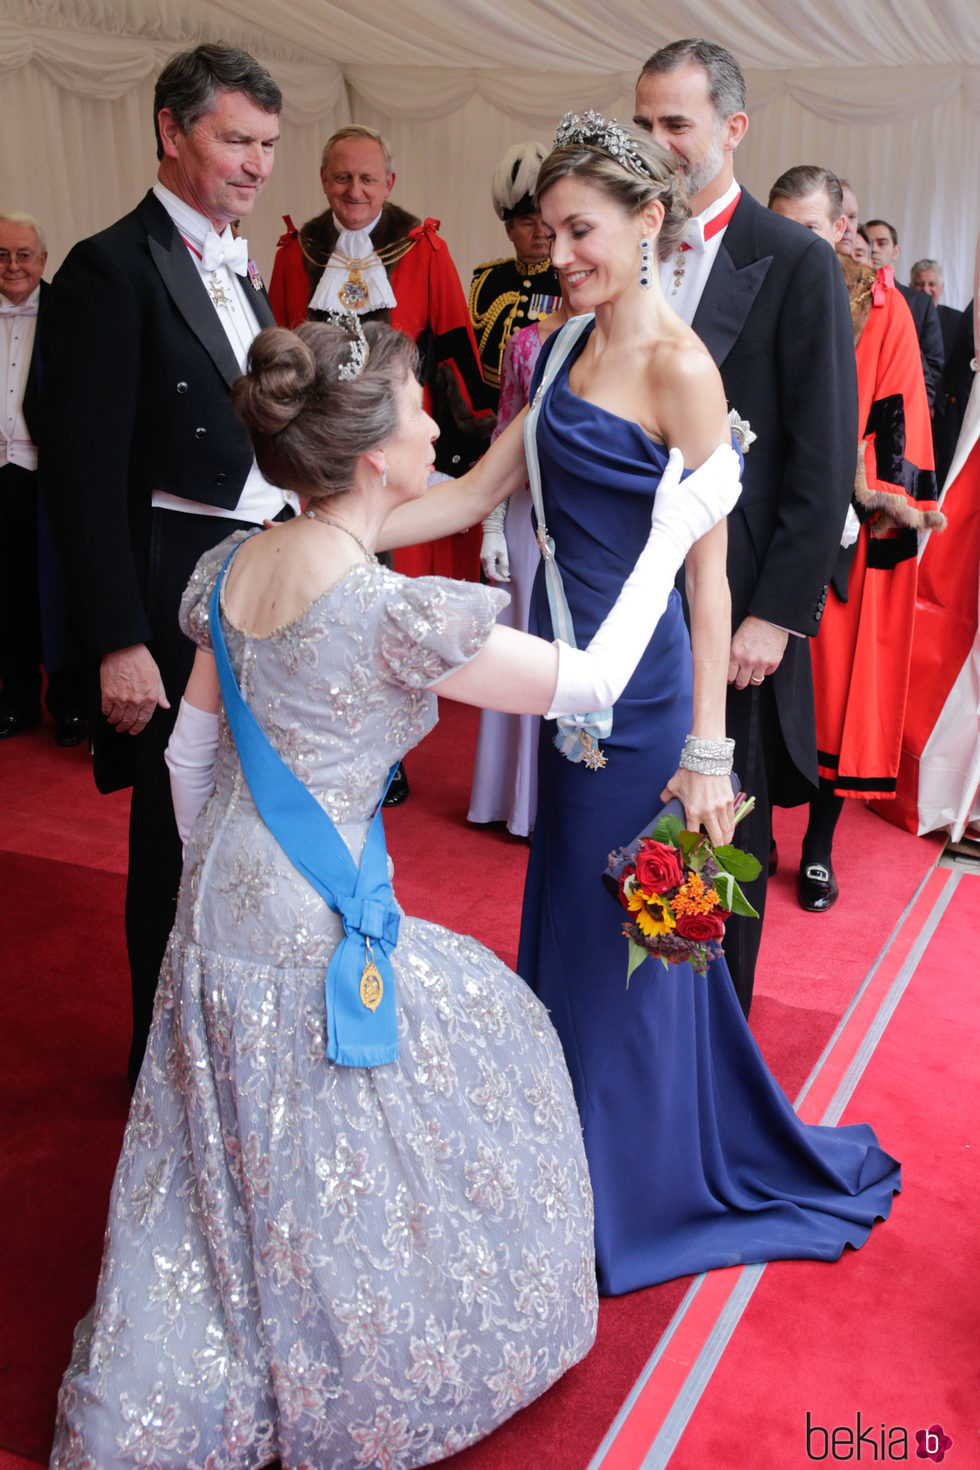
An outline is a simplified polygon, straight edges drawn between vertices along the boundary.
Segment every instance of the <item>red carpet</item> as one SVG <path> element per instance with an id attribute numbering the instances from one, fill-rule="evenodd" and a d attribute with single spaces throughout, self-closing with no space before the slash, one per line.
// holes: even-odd
<path id="1" fill-rule="evenodd" d="M 888 1460 L 916 1459 L 916 1431 L 939 1423 L 954 1442 L 947 1459 L 951 1467 L 980 1466 L 977 1408 L 980 1399 L 976 1344 L 980 1291 L 976 1270 L 976 1202 L 980 1178 L 977 1142 L 980 1090 L 975 1062 L 980 1046 L 980 1028 L 972 956 L 980 926 L 980 879 L 942 872 L 943 883 L 929 902 L 948 905 L 841 1119 L 872 1119 L 886 1147 L 902 1159 L 904 1188 L 887 1225 L 859 1252 L 848 1252 L 837 1265 L 792 1261 L 767 1268 L 671 1459 L 671 1470 L 760 1464 L 795 1470 L 822 1459 L 857 1459 L 858 1434 L 864 1434 L 862 1460 L 875 1460 L 868 1445 L 886 1446 Z M 653 1456 L 647 1470 L 667 1462 Z"/>
<path id="2" fill-rule="evenodd" d="M 0 745 L 0 797 L 5 815 L 0 860 L 8 901 L 5 907 L 6 1009 L 3 1086 L 11 1141 L 0 1168 L 21 1209 L 0 1215 L 3 1310 L 0 1329 L 0 1447 L 39 1463 L 47 1458 L 54 1394 L 69 1351 L 72 1326 L 93 1296 L 109 1183 L 124 1120 L 127 983 L 121 926 L 126 823 L 126 798 L 97 796 L 82 752 L 56 750 L 47 728 Z M 844 897 L 830 914 L 810 917 L 799 910 L 793 893 L 803 815 L 776 814 L 783 868 L 773 882 L 752 1026 L 769 1061 L 791 1097 L 798 1092 L 934 857 L 936 847 L 892 828 L 850 802 L 842 819 L 835 862 Z M 447 704 L 438 731 L 408 760 L 412 799 L 385 816 L 399 897 L 407 910 L 474 934 L 514 962 L 527 847 L 500 828 L 472 828 L 465 820 L 477 715 Z M 602 1304 L 597 1348 L 554 1389 L 487 1441 L 447 1463 L 460 1470 L 584 1470 L 689 1285 L 685 1280 Z M 796 1463 L 753 1453 L 721 1461 L 712 1454 L 692 1464 Z M 880 1122 L 871 1105 L 854 1103 L 860 1114 Z M 14 1459 L 8 1466 L 0 1450 L 0 1470 L 24 1470 Z"/>

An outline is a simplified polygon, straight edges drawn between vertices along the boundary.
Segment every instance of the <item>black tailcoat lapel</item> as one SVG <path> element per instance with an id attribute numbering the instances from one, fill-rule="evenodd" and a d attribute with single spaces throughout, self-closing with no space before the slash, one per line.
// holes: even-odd
<path id="1" fill-rule="evenodd" d="M 739 212 L 736 208 L 708 279 L 692 324 L 695 331 L 707 347 L 717 366 L 721 366 L 739 337 L 772 263 L 772 255 L 748 259 L 744 262 L 738 239 L 731 240 L 732 233 L 739 234 L 736 224 Z"/>
<path id="2" fill-rule="evenodd" d="M 138 207 L 137 213 L 147 233 L 148 248 L 170 296 L 187 325 L 208 353 L 230 388 L 241 373 L 227 335 L 187 248 L 175 225 L 151 190 Z M 261 329 L 276 324 L 264 289 L 254 290 L 247 276 L 238 276 Z"/>

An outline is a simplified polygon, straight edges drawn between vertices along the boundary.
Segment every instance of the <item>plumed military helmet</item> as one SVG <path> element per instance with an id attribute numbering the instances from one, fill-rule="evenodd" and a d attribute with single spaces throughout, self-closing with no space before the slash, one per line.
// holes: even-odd
<path id="1" fill-rule="evenodd" d="M 527 141 L 513 145 L 505 154 L 494 171 L 491 190 L 494 210 L 501 220 L 506 221 L 517 215 L 529 213 L 534 210 L 534 193 L 539 169 L 549 150 L 543 143 L 536 141 Z"/>

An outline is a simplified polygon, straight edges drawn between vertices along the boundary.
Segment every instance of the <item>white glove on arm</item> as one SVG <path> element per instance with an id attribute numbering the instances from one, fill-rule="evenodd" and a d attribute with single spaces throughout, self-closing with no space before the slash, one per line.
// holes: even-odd
<path id="1" fill-rule="evenodd" d="M 189 704 L 182 698 L 174 728 L 165 752 L 165 760 L 170 772 L 172 797 L 177 826 L 182 843 L 186 843 L 198 815 L 212 789 L 219 737 L 219 715 L 205 712 Z"/>
<path id="2" fill-rule="evenodd" d="M 678 570 L 691 547 L 729 513 L 741 492 L 738 455 L 730 445 L 722 445 L 682 483 L 683 457 L 677 448 L 670 451 L 667 467 L 657 489 L 648 539 L 618 598 L 585 650 L 574 649 L 556 639 L 559 661 L 556 689 L 546 717 L 607 709 L 618 699 L 636 668 L 665 609 Z"/>
<path id="3" fill-rule="evenodd" d="M 488 580 L 505 582 L 510 580 L 509 555 L 504 530 L 508 502 L 504 500 L 492 510 L 482 523 L 483 536 L 480 555 L 483 571 Z"/>

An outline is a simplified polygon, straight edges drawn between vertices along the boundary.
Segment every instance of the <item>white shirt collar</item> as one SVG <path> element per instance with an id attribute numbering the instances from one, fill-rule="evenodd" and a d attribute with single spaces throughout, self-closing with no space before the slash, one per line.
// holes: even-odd
<path id="1" fill-rule="evenodd" d="M 181 234 L 200 250 L 208 233 L 215 230 L 210 220 L 158 181 L 151 190 L 167 212 Z M 230 235 L 231 227 L 229 223 L 221 233 L 220 238 L 224 238 L 226 234 Z"/>
<path id="2" fill-rule="evenodd" d="M 740 192 L 740 187 L 734 177 L 729 187 L 722 196 L 712 202 L 700 213 L 690 219 L 687 232 L 687 242 L 694 249 L 704 249 L 705 243 L 704 233 L 707 226 L 730 205 Z"/>
<path id="3" fill-rule="evenodd" d="M 36 315 L 40 301 L 40 283 L 23 302 L 16 306 L 0 293 L 0 311 L 5 310 L 12 314 L 33 311 Z"/>
<path id="4" fill-rule="evenodd" d="M 338 235 L 365 235 L 370 236 L 382 217 L 383 208 L 374 219 L 368 224 L 355 231 L 349 231 L 346 227 L 342 226 L 335 214 L 331 210 L 331 216 L 335 228 L 338 232 Z"/>

